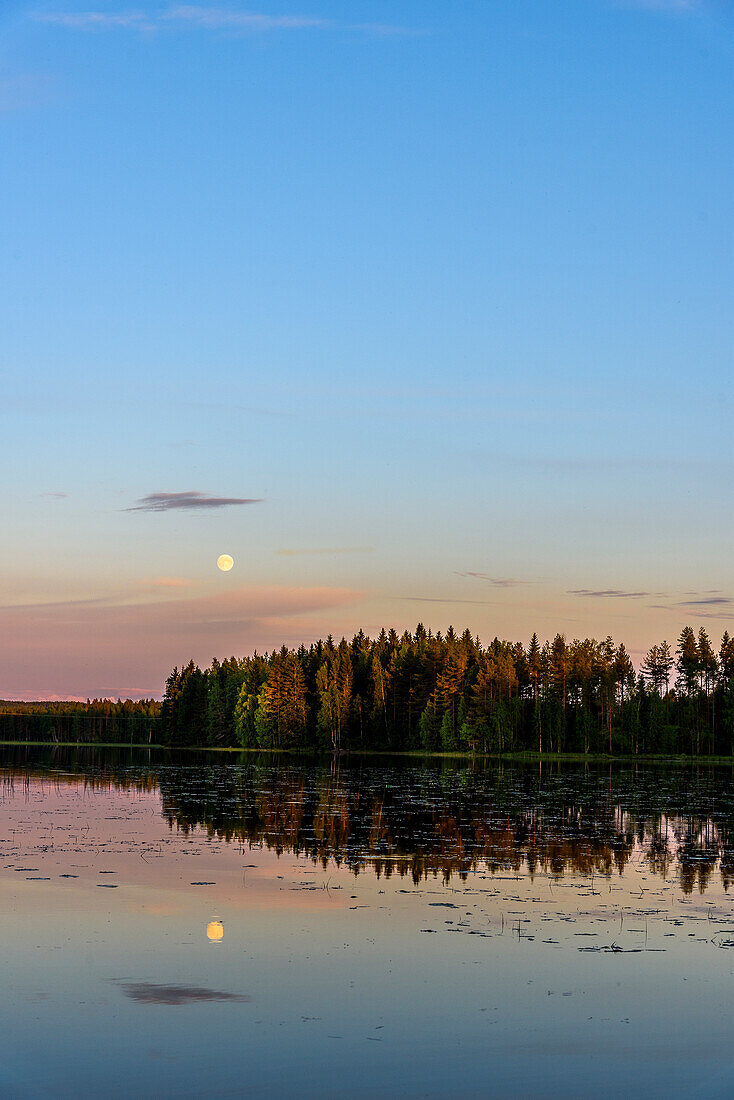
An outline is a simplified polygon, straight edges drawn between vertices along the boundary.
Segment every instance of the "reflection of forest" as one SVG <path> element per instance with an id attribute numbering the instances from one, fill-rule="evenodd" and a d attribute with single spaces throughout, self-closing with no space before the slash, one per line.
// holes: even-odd
<path id="1" fill-rule="evenodd" d="M 353 763 L 293 762 L 246 755 L 236 764 L 212 764 L 190 755 L 175 764 L 167 754 L 90 751 L 85 756 L 64 749 L 42 750 L 43 760 L 26 748 L 5 751 L 2 783 L 6 790 L 43 779 L 48 784 L 82 783 L 89 788 L 160 791 L 163 814 L 171 827 L 187 832 L 198 828 L 232 842 L 305 856 L 327 868 L 330 862 L 348 867 L 356 874 L 369 867 L 379 876 L 409 876 L 416 884 L 429 876 L 465 878 L 469 872 L 598 876 L 621 874 L 632 859 L 664 878 L 677 878 L 684 892 L 704 891 L 717 867 L 726 889 L 734 878 L 734 781 L 728 771 L 699 768 L 664 772 L 655 768 L 594 770 L 568 767 L 468 766 L 448 761 L 395 766 Z"/>
<path id="2" fill-rule="evenodd" d="M 677 872 L 683 891 L 704 890 L 718 863 L 726 888 L 734 874 L 732 822 L 720 821 L 673 806 L 663 809 L 648 803 L 646 793 L 661 802 L 657 790 L 638 790 L 632 799 L 623 799 L 613 779 L 606 783 L 561 773 L 542 780 L 519 768 L 476 777 L 466 771 L 442 776 L 411 769 L 388 772 L 335 769 L 318 771 L 283 766 L 247 769 L 224 777 L 213 772 L 183 784 L 171 773 L 161 777 L 162 808 L 171 825 L 187 831 L 199 826 L 225 839 L 306 856 L 326 868 L 330 861 L 350 867 L 356 873 L 370 866 L 378 876 L 408 875 L 417 883 L 430 875 L 465 878 L 469 872 L 561 875 L 571 872 L 587 876 L 621 874 L 630 859 L 645 860 L 651 870 L 665 878 Z"/>

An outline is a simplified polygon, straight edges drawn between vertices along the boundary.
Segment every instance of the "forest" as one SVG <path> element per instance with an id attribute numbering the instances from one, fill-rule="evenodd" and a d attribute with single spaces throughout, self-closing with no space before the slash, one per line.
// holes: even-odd
<path id="1" fill-rule="evenodd" d="M 53 702 L 0 702 L 0 735 L 6 740 L 287 749 L 317 752 L 453 752 L 500 755 L 517 752 L 561 754 L 734 756 L 734 640 L 725 632 L 717 649 L 704 628 L 684 627 L 673 649 L 666 640 L 652 646 L 636 671 L 625 645 L 591 639 L 567 641 L 563 633 L 542 644 L 535 633 L 528 644 L 493 639 L 486 647 L 467 630 L 432 633 L 419 623 L 413 633 L 382 630 L 373 640 L 360 630 L 351 640 L 328 638 L 307 646 L 213 661 L 208 669 L 191 662 L 169 673 L 162 702 L 101 699 Z"/>
<path id="2" fill-rule="evenodd" d="M 161 729 L 158 723 L 162 704 L 154 699 L 132 700 L 88 699 L 84 701 L 77 700 L 28 702 L 0 700 L 0 734 L 5 740 L 64 742 L 118 743 L 131 741 L 136 744 L 156 741 Z"/>
<path id="3" fill-rule="evenodd" d="M 358 750 L 490 753 L 531 752 L 627 755 L 734 755 L 734 640 L 725 632 L 717 651 L 705 629 L 684 628 L 673 650 L 666 640 L 652 646 L 636 671 L 624 644 L 591 639 L 567 641 L 562 633 L 541 644 L 535 633 L 527 645 L 495 639 L 485 647 L 468 630 L 431 633 L 420 623 L 413 633 L 382 630 L 374 640 L 360 630 L 351 640 L 328 638 L 312 645 L 214 662 L 204 670 L 193 662 L 170 673 L 161 707 L 159 740 L 168 746 L 201 745 L 341 752 Z"/>

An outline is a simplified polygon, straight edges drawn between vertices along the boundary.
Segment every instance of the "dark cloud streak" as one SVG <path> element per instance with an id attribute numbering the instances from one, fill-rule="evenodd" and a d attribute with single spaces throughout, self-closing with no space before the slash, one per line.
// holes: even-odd
<path id="1" fill-rule="evenodd" d="M 496 578 L 482 572 L 468 571 L 454 571 L 455 575 L 462 577 L 483 580 L 496 587 L 503 588 L 514 587 L 527 582 L 524 582 L 514 578 Z"/>
<path id="2" fill-rule="evenodd" d="M 728 606 L 734 602 L 731 597 L 719 596 L 713 596 L 709 597 L 682 601 L 676 606 L 683 607 L 704 607 L 720 605 Z"/>
<path id="3" fill-rule="evenodd" d="M 587 598 L 608 598 L 631 599 L 647 598 L 656 595 L 660 596 L 660 594 L 656 594 L 646 591 L 627 591 L 610 589 L 604 590 L 600 590 L 579 589 L 577 590 L 569 590 L 567 594 Z"/>
<path id="4" fill-rule="evenodd" d="M 164 492 L 150 494 L 140 499 L 136 505 L 124 510 L 131 512 L 158 512 L 174 510 L 189 510 L 219 508 L 231 506 L 252 504 L 262 502 L 262 498 L 233 498 L 209 496 L 201 491 L 187 491 L 178 493 Z"/>

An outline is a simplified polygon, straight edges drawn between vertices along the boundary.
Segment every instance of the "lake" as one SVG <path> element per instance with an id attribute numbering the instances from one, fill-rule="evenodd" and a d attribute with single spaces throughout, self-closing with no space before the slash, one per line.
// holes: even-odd
<path id="1" fill-rule="evenodd" d="M 0 1095 L 12 1097 L 344 1097 L 504 1097 L 731 1096 L 734 1091 L 734 908 L 734 775 L 731 768 L 537 764 L 347 757 L 332 761 L 282 756 L 9 746 L 0 749 L 0 902 L 3 996 L 0 1002 Z"/>

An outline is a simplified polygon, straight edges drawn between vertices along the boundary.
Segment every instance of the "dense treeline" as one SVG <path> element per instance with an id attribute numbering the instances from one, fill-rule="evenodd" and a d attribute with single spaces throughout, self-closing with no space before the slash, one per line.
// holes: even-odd
<path id="1" fill-rule="evenodd" d="M 242 659 L 233 657 L 202 670 L 193 662 L 169 675 L 161 711 L 161 739 L 168 745 L 203 744 L 270 749 L 293 748 L 340 751 L 355 749 L 499 753 L 527 750 L 545 752 L 734 754 L 734 641 L 725 633 L 717 653 L 705 630 L 683 629 L 674 652 L 666 641 L 651 647 L 637 673 L 623 644 L 591 639 L 568 641 L 561 634 L 541 645 L 535 634 L 527 645 L 494 639 L 486 648 L 467 630 L 460 636 L 451 628 L 435 635 L 419 624 L 414 633 L 383 630 L 375 640 L 360 632 L 349 641 L 328 639 L 297 650 L 283 649 Z"/>
<path id="2" fill-rule="evenodd" d="M 28 702 L 0 700 L 0 734 L 7 740 L 38 741 L 114 742 L 150 743 L 157 740 L 161 703 L 153 699 L 133 700 L 88 699 L 84 702 L 73 700 Z"/>

